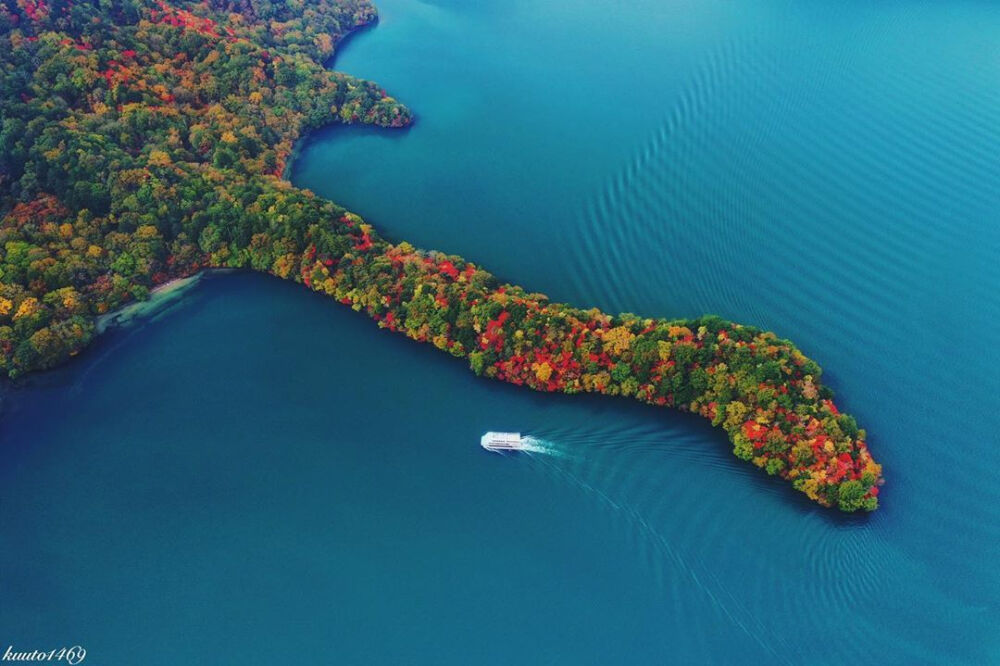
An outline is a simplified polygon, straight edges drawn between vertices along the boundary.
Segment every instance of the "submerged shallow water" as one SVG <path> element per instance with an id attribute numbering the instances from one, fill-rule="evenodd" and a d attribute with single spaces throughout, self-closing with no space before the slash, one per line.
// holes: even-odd
<path id="1" fill-rule="evenodd" d="M 575 304 L 664 316 L 719 315 L 778 331 L 822 364 L 842 408 L 856 415 L 888 477 L 881 510 L 869 517 L 844 517 L 819 508 L 731 456 L 723 434 L 692 417 L 618 401 L 538 394 L 474 378 L 458 361 L 380 330 L 362 316 L 292 285 L 255 275 L 208 276 L 166 315 L 108 335 L 85 357 L 11 397 L 1 423 L 0 626 L 17 646 L 83 643 L 96 663 L 191 663 L 238 652 L 243 663 L 309 662 L 371 664 L 842 663 L 852 659 L 902 663 L 988 663 L 1000 659 L 997 558 L 1000 552 L 998 416 L 1000 232 L 1000 9 L 988 3 L 669 2 L 382 2 L 381 24 L 350 38 L 335 67 L 378 81 L 419 115 L 405 133 L 338 128 L 318 133 L 295 165 L 294 181 L 357 210 L 391 237 L 463 255 L 526 287 Z M 481 451 L 477 438 L 488 430 L 524 430 L 546 444 L 531 455 L 500 456 Z"/>

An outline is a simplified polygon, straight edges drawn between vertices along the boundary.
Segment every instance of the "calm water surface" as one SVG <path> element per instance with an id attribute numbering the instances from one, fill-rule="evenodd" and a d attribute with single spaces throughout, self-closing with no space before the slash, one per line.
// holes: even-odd
<path id="1" fill-rule="evenodd" d="M 779 331 L 824 365 L 841 407 L 857 416 L 887 474 L 882 507 L 873 517 L 842 517 L 816 507 L 732 457 L 722 434 L 697 419 L 623 402 L 541 395 L 474 378 L 459 361 L 379 330 L 368 319 L 300 288 L 258 275 L 209 276 L 163 316 L 109 334 L 85 357 L 9 398 L 0 428 L 0 639 L 31 649 L 81 643 L 94 663 L 579 664 L 754 663 L 1000 664 L 1000 505 L 999 470 L 1000 316 L 1000 7 L 986 2 L 660 1 L 425 2 L 381 0 L 382 23 L 350 39 L 334 66 L 377 81 L 416 112 L 419 122 L 405 133 L 338 128 L 316 134 L 297 163 L 293 181 L 359 211 L 389 236 L 463 255 L 526 287 L 582 305 L 672 317 L 714 313 Z M 547 441 L 545 454 L 503 457 L 480 451 L 477 438 L 487 429 L 521 429 Z"/>

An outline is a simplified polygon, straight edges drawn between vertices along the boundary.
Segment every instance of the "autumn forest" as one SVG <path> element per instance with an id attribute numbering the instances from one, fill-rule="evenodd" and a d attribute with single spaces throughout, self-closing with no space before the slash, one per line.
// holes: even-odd
<path id="1" fill-rule="evenodd" d="M 86 348 L 95 335 L 95 318 L 148 295 L 157 286 L 211 267 L 254 270 L 297 282 L 373 318 L 379 325 L 466 361 L 475 374 L 540 391 L 616 395 L 701 415 L 726 432 L 735 456 L 789 482 L 815 502 L 849 512 L 876 509 L 882 474 L 855 419 L 839 411 L 816 363 L 776 334 L 709 316 L 673 321 L 575 308 L 507 283 L 465 259 L 386 240 L 359 216 L 290 184 L 284 177 L 298 140 L 309 130 L 333 123 L 361 123 L 396 129 L 412 124 L 412 113 L 377 85 L 325 68 L 339 39 L 377 17 L 367 0 L 203 0 L 0 0 L 0 365 L 11 380 L 58 365 Z"/>

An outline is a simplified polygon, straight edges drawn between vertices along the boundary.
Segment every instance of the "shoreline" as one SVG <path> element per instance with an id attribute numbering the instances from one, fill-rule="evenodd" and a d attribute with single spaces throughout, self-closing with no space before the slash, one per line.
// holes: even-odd
<path id="1" fill-rule="evenodd" d="M 397 129 L 404 130 L 412 127 L 416 119 L 411 109 L 410 120 L 404 125 L 381 125 L 376 122 L 369 123 L 362 120 L 345 122 L 335 115 L 327 122 L 323 122 L 319 125 L 303 127 L 301 132 L 294 138 L 288 154 L 282 164 L 280 173 L 272 174 L 280 180 L 292 184 L 294 166 L 306 144 L 315 133 L 333 127 L 367 127 L 385 129 Z M 335 68 L 335 62 L 340 54 L 343 47 L 358 36 L 376 28 L 382 19 L 377 12 L 373 19 L 363 23 L 359 23 L 339 37 L 334 43 L 332 53 L 320 63 L 327 72 L 332 73 L 340 71 Z M 352 76 L 359 81 L 369 81 L 371 80 Z"/>
<path id="2" fill-rule="evenodd" d="M 332 51 L 328 57 L 320 63 L 324 69 L 330 72 L 335 72 L 334 63 L 341 48 L 350 38 L 360 33 L 373 28 L 378 25 L 380 18 L 377 8 L 375 16 L 369 21 L 357 24 L 334 41 Z M 291 182 L 292 166 L 300 153 L 307 136 L 316 130 L 328 126 L 328 123 L 319 127 L 307 129 L 299 134 L 294 140 L 278 177 L 281 181 Z M 329 125 L 347 125 L 335 118 Z"/>
<path id="3" fill-rule="evenodd" d="M 204 279 L 212 276 L 229 274 L 241 270 L 234 268 L 215 268 L 210 267 L 201 269 L 190 275 L 174 278 L 154 287 L 149 293 L 149 299 L 129 303 L 113 311 L 95 317 L 95 334 L 99 335 L 110 329 L 126 326 L 139 319 L 152 316 L 169 306 L 175 304 Z"/>
<path id="4" fill-rule="evenodd" d="M 100 335 L 113 328 L 119 328 L 127 326 L 138 320 L 153 316 L 170 305 L 176 303 L 191 289 L 198 284 L 208 271 L 203 270 L 191 275 L 172 279 L 150 290 L 148 299 L 129 303 L 111 312 L 97 316 L 95 320 L 95 334 Z"/>

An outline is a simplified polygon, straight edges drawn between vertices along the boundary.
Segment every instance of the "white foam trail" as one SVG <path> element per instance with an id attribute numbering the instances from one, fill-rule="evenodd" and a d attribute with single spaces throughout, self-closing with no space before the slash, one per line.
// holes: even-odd
<path id="1" fill-rule="evenodd" d="M 566 458 L 570 457 L 569 453 L 561 449 L 553 442 L 539 438 L 530 436 L 523 436 L 521 440 L 523 448 L 521 450 L 530 454 L 541 454 L 561 458 Z"/>

